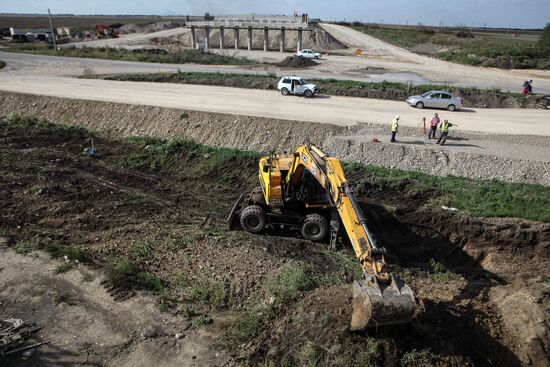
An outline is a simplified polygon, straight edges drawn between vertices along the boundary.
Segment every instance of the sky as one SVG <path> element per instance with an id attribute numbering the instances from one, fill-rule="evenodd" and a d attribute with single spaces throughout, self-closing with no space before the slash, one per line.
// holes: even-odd
<path id="1" fill-rule="evenodd" d="M 53 13 L 78 14 L 105 14 L 198 15 L 208 12 L 213 15 L 226 15 L 250 13 L 263 14 L 292 14 L 295 10 L 301 13 L 308 13 L 311 18 L 320 18 L 324 20 L 338 20 L 401 24 L 418 24 L 452 26 L 461 25 L 472 26 L 540 28 L 550 22 L 550 0 L 362 0 L 220 0 L 132 0 L 128 1 L 118 0 L 0 0 L 0 13 L 46 13 L 49 7 Z"/>

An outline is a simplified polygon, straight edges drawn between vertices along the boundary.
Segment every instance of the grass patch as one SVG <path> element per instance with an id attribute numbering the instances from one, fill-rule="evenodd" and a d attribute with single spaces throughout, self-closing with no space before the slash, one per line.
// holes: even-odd
<path id="1" fill-rule="evenodd" d="M 58 274 L 65 273 L 73 269 L 73 267 L 72 263 L 68 262 L 65 262 L 57 267 L 55 270 L 55 274 Z"/>
<path id="2" fill-rule="evenodd" d="M 213 319 L 210 317 L 206 315 L 201 315 L 195 319 L 194 324 L 197 328 L 198 327 L 205 325 L 211 324 L 213 323 Z"/>
<path id="3" fill-rule="evenodd" d="M 156 292 L 160 292 L 165 291 L 166 287 L 163 281 L 149 272 L 142 270 L 130 260 L 128 258 L 124 258 L 117 261 L 112 261 L 107 264 L 105 271 L 105 276 L 106 280 L 111 286 L 119 288 L 140 288 L 150 290 Z"/>
<path id="4" fill-rule="evenodd" d="M 164 82 L 190 84 L 199 84 L 225 86 L 231 85 L 236 87 L 249 88 L 263 88 L 276 89 L 276 84 L 279 78 L 269 75 L 201 72 L 179 72 L 177 73 L 149 73 L 145 74 L 141 73 L 119 75 L 106 77 L 109 80 L 151 82 Z M 432 84 L 414 85 L 407 83 L 382 81 L 380 82 L 366 82 L 350 80 L 330 79 L 308 79 L 307 81 L 316 85 L 323 90 L 323 93 L 337 95 L 345 95 L 345 90 L 395 90 L 403 92 L 409 95 L 416 94 L 421 94 L 427 91 L 434 90 L 456 90 L 458 87 L 443 84 L 439 85 Z M 500 91 L 493 88 L 485 89 L 481 89 L 469 87 L 459 87 L 460 91 L 473 93 L 492 92 L 497 92 L 504 95 L 510 95 L 519 96 L 518 94 L 506 93 Z M 181 119 L 187 118 L 186 113 L 182 113 Z"/>
<path id="5" fill-rule="evenodd" d="M 7 64 L 2 60 L 0 60 L 0 69 L 4 68 Z"/>
<path id="6" fill-rule="evenodd" d="M 297 298 L 300 293 L 310 290 L 316 287 L 317 283 L 307 270 L 301 267 L 291 266 L 283 266 L 280 270 L 277 275 L 276 275 L 268 281 L 266 287 L 269 293 L 276 297 L 276 301 L 283 304 L 296 298 Z"/>
<path id="7" fill-rule="evenodd" d="M 226 333 L 225 338 L 230 346 L 237 346 L 250 340 L 257 335 L 263 324 L 269 320 L 274 316 L 274 309 L 273 305 L 269 305 L 259 301 L 258 296 L 252 296 L 250 300 L 246 305 L 237 318 L 234 324 Z"/>
<path id="8" fill-rule="evenodd" d="M 423 349 L 418 351 L 414 349 L 409 351 L 404 354 L 400 360 L 400 364 L 404 367 L 425 367 L 430 365 L 438 359 L 438 356 L 432 353 L 430 349 Z"/>
<path id="9" fill-rule="evenodd" d="M 550 69 L 550 46 L 535 39 L 523 36 L 518 37 L 502 34 L 485 32 L 473 33 L 466 29 L 452 31 L 448 29 L 438 30 L 421 27 L 413 29 L 400 29 L 367 25 L 358 25 L 352 28 L 398 46 L 411 48 L 421 44 L 433 44 L 452 48 L 452 50 L 432 54 L 441 59 L 464 64 L 485 66 L 508 67 L 523 69 L 529 68 L 544 69 Z M 504 65 L 499 65 L 496 60 L 506 60 Z"/>
<path id="10" fill-rule="evenodd" d="M 328 361 L 328 350 L 323 346 L 312 341 L 307 341 L 302 348 L 300 352 L 300 357 L 301 365 L 304 366 L 311 367 L 326 366 Z"/>
<path id="11" fill-rule="evenodd" d="M 225 305 L 228 297 L 224 284 L 221 282 L 210 282 L 205 279 L 200 279 L 194 282 L 191 281 L 187 288 L 190 296 L 193 300 L 201 302 L 210 305 L 213 309 L 218 309 Z"/>
<path id="12" fill-rule="evenodd" d="M 53 302 L 56 306 L 62 304 L 60 303 L 65 303 L 69 304 L 69 294 L 62 292 L 58 291 L 57 290 L 53 296 Z"/>
<path id="13" fill-rule="evenodd" d="M 458 275 L 450 271 L 441 263 L 433 259 L 430 259 L 430 265 L 432 272 L 432 277 L 435 281 L 443 283 L 458 279 L 459 277 Z"/>
<path id="14" fill-rule="evenodd" d="M 11 114 L 0 119 L 0 126 L 4 126 L 8 127 L 13 126 L 31 128 L 39 131 L 50 132 L 73 132 L 82 134 L 85 136 L 91 136 L 92 131 L 85 128 L 73 125 L 53 123 L 45 119 L 41 119 L 33 116 L 22 116 L 14 114 Z"/>
<path id="15" fill-rule="evenodd" d="M 86 250 L 77 248 L 77 247 L 69 245 L 64 245 L 57 243 L 50 243 L 45 246 L 45 251 L 49 253 L 53 258 L 59 258 L 67 256 L 71 260 L 77 260 L 81 262 L 91 262 L 92 258 L 91 254 Z"/>
<path id="16" fill-rule="evenodd" d="M 30 44 L 14 44 L 3 51 L 13 52 L 49 55 L 69 57 L 89 58 L 130 61 L 143 62 L 181 64 L 187 63 L 217 65 L 243 65 L 256 64 L 256 62 L 245 58 L 240 58 L 205 52 L 201 50 L 181 50 L 173 52 L 169 52 L 162 50 L 149 50 L 145 49 L 129 50 L 104 47 L 100 48 L 92 48 L 62 47 L 57 51 L 52 47 L 48 45 Z"/>
<path id="17" fill-rule="evenodd" d="M 475 216 L 494 217 L 512 217 L 544 222 L 550 222 L 550 187 L 536 184 L 520 183 L 513 183 L 496 180 L 483 180 L 452 176 L 434 176 L 423 173 L 393 169 L 376 166 L 361 166 L 355 163 L 350 166 L 352 170 L 360 169 L 364 170 L 363 183 L 374 184 L 386 190 L 395 190 L 412 189 L 429 194 L 431 204 L 458 208 Z M 344 164 L 347 173 L 348 164 Z"/>
<path id="18" fill-rule="evenodd" d="M 135 244 L 130 248 L 130 252 L 133 256 L 139 260 L 144 261 L 149 261 L 154 259 L 155 257 L 155 253 L 154 248 L 150 246 L 147 242 L 141 241 Z"/>

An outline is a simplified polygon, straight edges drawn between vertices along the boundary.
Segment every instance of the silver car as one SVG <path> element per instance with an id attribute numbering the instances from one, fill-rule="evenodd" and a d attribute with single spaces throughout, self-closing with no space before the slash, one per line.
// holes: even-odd
<path id="1" fill-rule="evenodd" d="M 431 108 L 441 108 L 446 109 L 450 111 L 460 110 L 463 106 L 463 102 L 461 98 L 456 97 L 446 91 L 430 91 L 424 93 L 420 95 L 408 97 L 406 101 L 410 106 L 418 108 L 430 107 Z"/>

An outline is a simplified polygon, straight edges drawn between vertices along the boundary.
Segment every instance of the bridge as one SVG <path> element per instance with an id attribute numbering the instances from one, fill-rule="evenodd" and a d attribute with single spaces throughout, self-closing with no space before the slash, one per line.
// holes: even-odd
<path id="1" fill-rule="evenodd" d="M 269 31 L 280 31 L 280 52 L 285 52 L 285 30 L 292 30 L 297 31 L 297 51 L 301 50 L 302 46 L 302 31 L 312 31 L 312 25 L 307 14 L 289 16 L 279 15 L 253 15 L 221 16 L 217 16 L 210 20 L 186 21 L 186 27 L 191 29 L 191 48 L 198 49 L 199 45 L 196 35 L 196 29 L 204 29 L 205 33 L 204 44 L 204 49 L 210 49 L 210 31 L 213 29 L 219 29 L 220 44 L 219 45 L 220 51 L 225 48 L 224 36 L 226 31 L 232 29 L 234 33 L 234 47 L 237 51 L 240 47 L 239 32 L 242 29 L 247 30 L 247 49 L 252 51 L 252 34 L 253 30 L 263 30 L 263 47 L 264 51 L 268 51 L 269 39 Z"/>

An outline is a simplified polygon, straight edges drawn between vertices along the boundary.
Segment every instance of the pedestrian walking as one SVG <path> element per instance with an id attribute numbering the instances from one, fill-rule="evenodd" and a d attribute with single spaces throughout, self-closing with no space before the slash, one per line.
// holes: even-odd
<path id="1" fill-rule="evenodd" d="M 439 125 L 440 121 L 438 114 L 439 113 L 435 113 L 431 120 L 430 124 L 430 128 L 429 132 L 428 139 L 436 139 L 436 132 Z"/>
<path id="2" fill-rule="evenodd" d="M 435 143 L 438 144 L 444 145 L 446 141 L 449 131 L 449 127 L 453 126 L 452 125 L 451 122 L 450 124 L 446 118 L 443 123 L 441 125 L 441 130 L 438 141 Z"/>
<path id="3" fill-rule="evenodd" d="M 399 122 L 400 116 L 396 116 L 392 121 L 391 128 L 391 133 L 392 131 L 390 143 L 391 142 L 393 142 L 398 141 L 395 139 L 397 132 L 398 134 Z"/>

